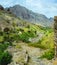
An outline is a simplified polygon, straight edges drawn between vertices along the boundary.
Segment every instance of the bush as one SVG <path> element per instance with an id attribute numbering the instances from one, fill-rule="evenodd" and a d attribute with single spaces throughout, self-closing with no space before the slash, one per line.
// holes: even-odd
<path id="1" fill-rule="evenodd" d="M 0 50 L 3 51 L 9 46 L 6 44 L 2 44 L 1 42 L 0 46 Z"/>
<path id="2" fill-rule="evenodd" d="M 3 36 L 0 36 L 0 42 L 3 42 L 4 40 Z"/>
<path id="3" fill-rule="evenodd" d="M 17 38 L 22 41 L 25 42 L 29 42 L 29 38 L 32 38 L 36 36 L 33 32 L 28 33 L 30 32 L 23 32 L 22 34 L 18 35 L 18 37 Z"/>
<path id="4" fill-rule="evenodd" d="M 5 52 L 1 54 L 0 57 L 0 65 L 6 65 L 10 63 L 11 61 L 12 56 L 7 52 Z"/>
<path id="5" fill-rule="evenodd" d="M 19 39 L 24 42 L 30 42 L 28 41 L 29 39 L 29 38 L 27 34 L 26 33 L 22 33 L 24 34 L 19 35 Z"/>
<path id="6" fill-rule="evenodd" d="M 0 65 L 6 65 L 11 62 L 11 60 L 12 56 L 7 52 L 4 52 L 7 48 L 9 45 L 9 43 L 5 43 L 7 42 L 3 43 L 0 43 Z"/>

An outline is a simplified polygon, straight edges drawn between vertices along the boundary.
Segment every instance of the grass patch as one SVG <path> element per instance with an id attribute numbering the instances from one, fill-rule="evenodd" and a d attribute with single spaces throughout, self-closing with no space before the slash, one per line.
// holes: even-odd
<path id="1" fill-rule="evenodd" d="M 55 54 L 54 49 L 51 49 L 47 51 L 39 58 L 43 58 L 41 59 L 46 58 L 49 60 L 52 60 L 53 59 Z"/>
<path id="2" fill-rule="evenodd" d="M 28 43 L 29 46 L 31 46 L 43 49 L 48 49 L 46 47 L 40 44 L 36 43 Z"/>

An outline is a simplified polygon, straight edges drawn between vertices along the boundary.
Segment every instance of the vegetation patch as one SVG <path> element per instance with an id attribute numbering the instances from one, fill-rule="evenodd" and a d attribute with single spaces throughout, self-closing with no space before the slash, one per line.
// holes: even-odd
<path id="1" fill-rule="evenodd" d="M 8 43 L 3 43 L 5 44 L 1 43 L 0 44 L 0 65 L 6 65 L 11 62 L 12 55 L 10 54 L 8 53 L 10 52 L 5 51 L 9 45 Z"/>
<path id="2" fill-rule="evenodd" d="M 47 51 L 39 58 L 43 58 L 41 59 L 46 58 L 49 60 L 53 59 L 55 54 L 54 49 L 51 49 Z"/>

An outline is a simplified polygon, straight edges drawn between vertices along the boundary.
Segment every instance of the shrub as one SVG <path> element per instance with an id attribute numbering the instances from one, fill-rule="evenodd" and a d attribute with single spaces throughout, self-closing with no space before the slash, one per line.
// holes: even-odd
<path id="1" fill-rule="evenodd" d="M 8 43 L 1 43 L 0 46 L 0 51 L 4 51 L 9 45 Z"/>
<path id="2" fill-rule="evenodd" d="M 0 32 L 0 36 L 3 36 L 3 32 L 1 30 Z"/>
<path id="3" fill-rule="evenodd" d="M 0 65 L 6 65 L 10 63 L 11 61 L 12 56 L 7 52 L 4 52 L 4 54 L 3 52 L 1 56 L 0 54 Z"/>
<path id="4" fill-rule="evenodd" d="M 7 42 L 3 43 L 0 43 L 0 65 L 6 65 L 11 62 L 11 60 L 12 56 L 7 52 L 5 52 L 5 51 L 9 45 L 9 43 L 5 43 Z"/>
<path id="5" fill-rule="evenodd" d="M 9 28 L 5 28 L 4 31 L 5 33 L 9 33 L 10 29 Z"/>
<path id="6" fill-rule="evenodd" d="M 0 42 L 3 42 L 4 40 L 3 36 L 0 36 Z"/>
<path id="7" fill-rule="evenodd" d="M 24 34 L 19 35 L 19 39 L 24 42 L 30 42 L 28 40 L 29 38 L 27 34 L 26 33 L 22 33 Z"/>

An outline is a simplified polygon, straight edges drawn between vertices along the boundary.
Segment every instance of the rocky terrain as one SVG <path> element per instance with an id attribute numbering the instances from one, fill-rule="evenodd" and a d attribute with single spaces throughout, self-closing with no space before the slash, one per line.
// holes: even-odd
<path id="1" fill-rule="evenodd" d="M 39 48 L 31 47 L 24 43 L 20 42 L 21 43 L 14 43 L 17 45 L 13 47 L 9 47 L 7 50 L 11 53 L 12 53 L 13 57 L 12 60 L 14 61 L 9 64 L 10 65 L 53 65 L 53 61 L 51 59 L 50 61 L 45 59 L 40 59 L 39 57 L 47 50 L 43 50 Z M 16 48 L 16 46 L 17 46 L 17 47 Z"/>
<path id="2" fill-rule="evenodd" d="M 52 28 L 48 27 L 46 27 L 46 25 L 47 24 L 47 26 L 49 26 L 48 24 L 50 24 L 50 20 L 46 17 L 43 15 L 39 14 L 39 15 L 30 11 L 29 12 L 27 9 L 23 7 L 23 8 L 21 6 L 14 6 L 13 10 L 14 9 L 16 8 L 14 7 L 18 8 L 16 7 L 20 8 L 18 11 L 19 13 L 18 17 L 11 12 L 11 8 L 6 11 L 1 5 L 0 7 L 0 54 L 1 52 L 0 57 L 0 65 L 53 65 L 54 51 L 54 43 L 53 36 L 54 38 L 54 33 Z M 36 23 L 35 18 L 33 20 L 33 17 L 36 17 L 37 22 L 38 20 L 37 24 L 38 23 L 37 25 L 33 23 L 28 22 L 28 20 L 28 19 L 30 15 L 30 19 L 32 16 L 32 19 L 30 21 L 32 20 L 33 22 L 35 21 Z M 45 26 L 39 25 L 40 21 L 42 25 L 42 22 Z M 26 13 L 28 11 L 30 14 L 29 15 L 28 17 L 27 13 Z M 22 11 L 24 8 L 24 11 L 26 10 L 26 12 L 21 11 L 22 8 Z M 22 19 L 20 17 L 19 19 L 19 14 L 22 18 L 23 17 Z M 24 14 L 23 16 L 22 14 L 23 12 Z M 12 12 L 17 11 L 15 10 Z M 27 15 L 24 17 L 25 14 Z M 26 19 L 27 19 L 26 22 L 25 19 Z M 48 22 L 46 23 L 44 22 Z M 24 19 L 23 18 L 26 18 Z M 20 12 L 19 11 L 20 10 Z"/>

